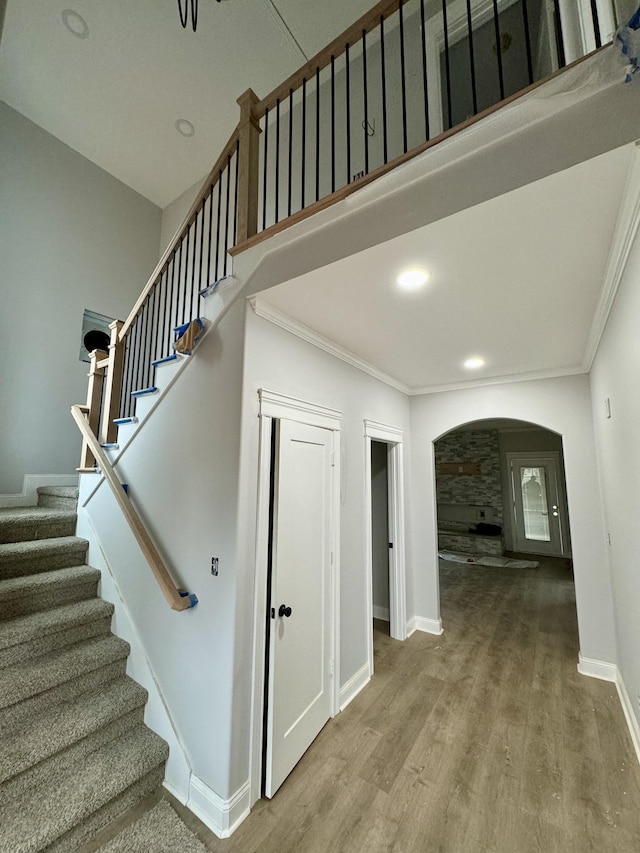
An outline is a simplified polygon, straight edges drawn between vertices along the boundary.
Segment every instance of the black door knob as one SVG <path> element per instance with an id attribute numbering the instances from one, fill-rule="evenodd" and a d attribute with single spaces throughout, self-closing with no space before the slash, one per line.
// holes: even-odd
<path id="1" fill-rule="evenodd" d="M 279 617 L 290 617 L 292 612 L 292 607 L 281 604 L 279 608 L 278 613 Z"/>

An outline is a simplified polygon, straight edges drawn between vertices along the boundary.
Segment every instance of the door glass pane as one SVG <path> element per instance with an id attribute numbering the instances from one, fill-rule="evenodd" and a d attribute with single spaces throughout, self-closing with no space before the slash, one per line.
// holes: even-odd
<path id="1" fill-rule="evenodd" d="M 544 467 L 519 467 L 522 498 L 525 539 L 549 542 L 550 538 L 545 472 Z"/>

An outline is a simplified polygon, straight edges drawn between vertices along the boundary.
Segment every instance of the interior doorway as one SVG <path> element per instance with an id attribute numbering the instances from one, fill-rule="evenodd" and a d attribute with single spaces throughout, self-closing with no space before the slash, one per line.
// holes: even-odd
<path id="1" fill-rule="evenodd" d="M 365 419 L 365 471 L 366 553 L 365 566 L 368 598 L 367 625 L 369 675 L 373 675 L 374 667 L 373 636 L 373 619 L 384 618 L 388 606 L 388 634 L 395 639 L 404 640 L 407 636 L 405 567 L 403 437 L 402 429 Z M 383 497 L 386 485 L 386 503 Z"/>
<path id="2" fill-rule="evenodd" d="M 251 804 L 262 796 L 272 797 L 330 717 L 336 715 L 339 705 L 339 621 L 338 617 L 340 500 L 340 412 L 261 389 L 260 394 L 260 433 L 256 565 L 252 734 L 251 755 Z"/>

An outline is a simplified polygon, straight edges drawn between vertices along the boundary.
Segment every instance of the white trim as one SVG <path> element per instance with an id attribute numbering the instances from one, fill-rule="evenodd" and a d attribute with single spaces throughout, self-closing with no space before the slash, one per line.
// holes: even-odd
<path id="1" fill-rule="evenodd" d="M 390 621 L 390 609 L 386 607 L 382 607 L 374 604 L 372 609 L 373 611 L 373 618 L 383 621 L 388 622 Z"/>
<path id="2" fill-rule="evenodd" d="M 629 696 L 623 679 L 621 674 L 618 669 L 616 682 L 616 686 L 631 738 L 633 743 L 638 761 L 640 764 L 640 724 L 634 712 L 633 705 Z"/>
<path id="3" fill-rule="evenodd" d="M 268 547 L 271 458 L 271 434 L 274 419 L 285 419 L 326 429 L 332 431 L 331 549 L 333 556 L 331 579 L 331 659 L 333 663 L 331 706 L 331 717 L 340 711 L 340 603 L 339 588 L 340 566 L 340 456 L 341 412 L 324 406 L 300 400 L 262 388 L 258 391 L 260 410 L 260 417 L 254 600 L 254 638 L 252 672 L 252 712 L 250 738 L 250 764 L 249 801 L 252 806 L 261 796 L 263 755 L 262 751 L 264 718 L 265 640 L 265 626 Z"/>
<path id="4" fill-rule="evenodd" d="M 443 633 L 442 622 L 441 618 L 435 619 L 418 616 L 414 616 L 414 622 L 415 630 L 436 635 L 440 635 Z"/>
<path id="5" fill-rule="evenodd" d="M 343 686 L 340 690 L 339 698 L 340 708 L 342 712 L 347 706 L 368 683 L 371 679 L 371 675 L 368 660 L 362 666 Z"/>
<path id="6" fill-rule="evenodd" d="M 186 806 L 215 834 L 220 838 L 226 838 L 230 836 L 241 822 L 248 816 L 250 809 L 249 799 L 250 785 L 248 780 L 228 799 L 224 799 L 193 774 L 190 779 L 189 796 Z"/>
<path id="7" fill-rule="evenodd" d="M 410 387 L 324 336 L 261 298 L 254 296 L 248 300 L 255 314 L 273 324 L 278 326 L 333 356 L 368 374 L 395 389 L 407 395 L 410 391 Z"/>
<path id="8" fill-rule="evenodd" d="M 342 412 L 320 405 L 296 399 L 264 389 L 259 389 L 258 393 L 260 406 L 260 417 L 264 417 L 289 420 L 340 432 L 340 423 Z"/>
<path id="9" fill-rule="evenodd" d="M 425 386 L 417 388 L 411 388 L 408 393 L 411 396 L 470 389 L 470 388 L 504 384 L 510 384 L 515 382 L 530 381 L 576 375 L 588 373 L 588 368 L 582 364 L 565 367 L 503 375 L 440 385 Z"/>
<path id="10" fill-rule="evenodd" d="M 78 475 L 32 474 L 24 475 L 23 482 L 23 488 L 21 493 L 7 494 L 0 495 L 0 508 L 4 508 L 33 506 L 37 505 L 37 488 L 43 486 L 65 486 L 77 487 L 78 483 Z"/>
<path id="11" fill-rule="evenodd" d="M 186 806 L 188 801 L 188 794 L 179 789 L 165 778 L 162 783 L 164 788 L 184 806 Z"/>
<path id="12" fill-rule="evenodd" d="M 619 287 L 625 271 L 630 251 L 640 224 L 640 141 L 636 141 L 617 220 L 608 260 L 602 289 L 599 300 L 592 322 L 583 360 L 588 372 L 591 368 Z"/>
<path id="13" fill-rule="evenodd" d="M 612 663 L 586 657 L 579 651 L 579 661 L 577 667 L 579 673 L 588 676 L 611 682 L 617 682 L 618 678 L 618 669 L 616 665 Z"/>
<path id="14" fill-rule="evenodd" d="M 368 603 L 365 626 L 369 672 L 374 675 L 374 657 L 372 624 L 375 613 L 373 598 L 372 510 L 371 465 L 371 440 L 387 443 L 388 499 L 388 511 L 389 539 L 395 546 L 389 550 L 389 620 L 391 637 L 402 641 L 406 639 L 406 581 L 403 440 L 403 429 L 364 419 L 365 455 L 364 463 L 365 475 L 364 490 L 365 512 L 365 532 L 364 553 L 366 599 Z"/>
<path id="15" fill-rule="evenodd" d="M 410 637 L 416 630 L 416 616 L 414 615 L 408 619 L 406 626 L 407 637 Z"/>

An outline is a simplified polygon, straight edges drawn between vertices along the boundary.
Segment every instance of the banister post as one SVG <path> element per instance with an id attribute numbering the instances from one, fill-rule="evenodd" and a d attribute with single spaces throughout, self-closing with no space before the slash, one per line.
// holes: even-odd
<path id="1" fill-rule="evenodd" d="M 109 359 L 106 376 L 106 385 L 104 398 L 100 436 L 101 444 L 114 442 L 117 436 L 117 428 L 113 421 L 118 416 L 121 390 L 124 359 L 124 340 L 119 339 L 120 331 L 124 325 L 122 321 L 116 320 L 109 325 L 111 336 L 108 355 Z"/>
<path id="2" fill-rule="evenodd" d="M 257 232 L 258 212 L 259 164 L 259 137 L 260 133 L 259 118 L 256 111 L 256 106 L 259 100 L 253 90 L 248 89 L 237 100 L 241 110 L 240 122 L 238 127 L 239 141 L 237 233 L 237 241 L 240 243 Z"/>
<path id="3" fill-rule="evenodd" d="M 90 364 L 87 400 L 87 421 L 92 433 L 97 436 L 98 433 L 104 375 L 104 369 L 98 366 L 98 362 L 105 358 L 107 353 L 102 350 L 94 350 L 90 355 Z M 92 469 L 95 465 L 95 458 L 88 446 L 87 442 L 83 439 L 81 455 L 80 469 Z"/>

